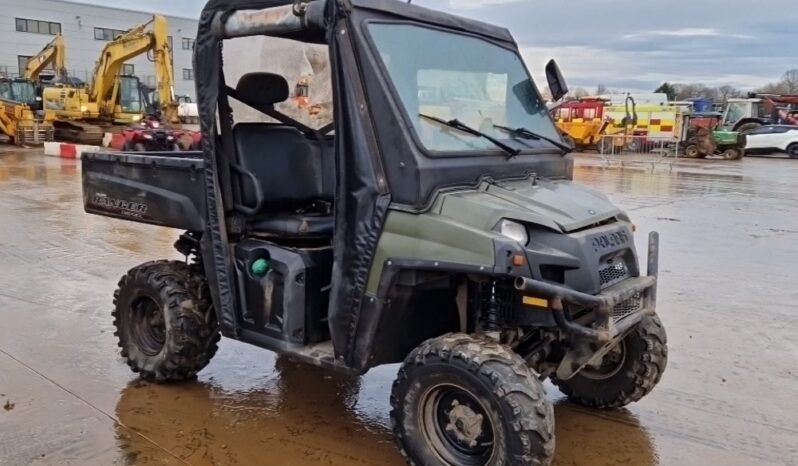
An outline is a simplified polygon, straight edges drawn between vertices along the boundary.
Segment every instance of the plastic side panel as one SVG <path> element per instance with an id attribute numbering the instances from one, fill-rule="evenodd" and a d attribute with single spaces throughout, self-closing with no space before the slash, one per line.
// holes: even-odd
<path id="1" fill-rule="evenodd" d="M 421 259 L 435 261 L 464 263 L 487 267 L 486 270 L 492 270 L 495 260 L 495 252 L 492 234 L 456 222 L 449 218 L 433 214 L 412 214 L 395 211 L 390 211 L 369 273 L 367 292 L 376 295 L 385 262 L 388 258 Z"/>
<path id="2" fill-rule="evenodd" d="M 88 213 L 187 230 L 200 231 L 205 228 L 205 198 L 202 160 L 177 156 L 147 156 L 105 153 L 87 157 L 82 160 L 82 178 L 84 209 Z"/>

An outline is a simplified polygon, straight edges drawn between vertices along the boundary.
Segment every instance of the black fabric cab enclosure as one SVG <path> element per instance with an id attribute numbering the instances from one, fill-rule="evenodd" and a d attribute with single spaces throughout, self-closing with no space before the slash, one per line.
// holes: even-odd
<path id="1" fill-rule="evenodd" d="M 202 245 L 206 271 L 223 335 L 240 338 L 236 315 L 240 306 L 237 300 L 228 221 L 237 214 L 233 199 L 233 165 L 237 163 L 231 126 L 232 118 L 225 89 L 236 84 L 223 82 L 222 49 L 225 32 L 224 19 L 237 10 L 257 10 L 288 5 L 309 9 L 301 28 L 285 32 L 280 37 L 313 43 L 326 43 L 329 48 L 333 88 L 336 172 L 334 205 L 333 280 L 329 308 L 329 325 L 336 361 L 358 370 L 367 370 L 371 347 L 357 343 L 359 333 L 375 331 L 383 303 L 365 295 L 368 274 L 389 207 L 406 211 L 423 212 L 440 189 L 474 186 L 486 177 L 499 179 L 524 176 L 532 172 L 542 175 L 568 177 L 571 162 L 540 141 L 530 143 L 524 155 L 511 158 L 493 149 L 472 157 L 433 157 L 419 144 L 376 50 L 369 27 L 375 23 L 408 24 L 432 30 L 452 32 L 488 42 L 517 55 L 517 46 L 506 29 L 391 0 L 318 0 L 310 6 L 282 0 L 211 0 L 202 12 L 195 48 L 195 73 L 205 166 L 206 224 Z"/>

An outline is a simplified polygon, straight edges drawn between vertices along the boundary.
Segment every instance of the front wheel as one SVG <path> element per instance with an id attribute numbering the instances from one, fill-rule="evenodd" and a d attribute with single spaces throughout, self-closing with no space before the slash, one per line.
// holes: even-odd
<path id="1" fill-rule="evenodd" d="M 787 153 L 789 158 L 792 159 L 798 159 L 798 143 L 794 143 L 787 148 Z"/>
<path id="2" fill-rule="evenodd" d="M 667 364 L 667 338 L 665 330 L 657 314 L 645 317 L 623 340 L 605 355 L 598 367 L 586 367 L 569 380 L 560 380 L 552 377 L 552 381 L 573 402 L 593 408 L 606 409 L 618 408 L 639 400 L 651 392 L 660 380 Z"/>
<path id="3" fill-rule="evenodd" d="M 204 280 L 185 263 L 173 261 L 156 261 L 143 264 L 132 269 L 120 280 L 119 287 L 114 295 L 115 308 L 112 314 L 121 353 L 132 370 L 148 381 L 163 382 L 186 380 L 194 377 L 196 373 L 207 365 L 215 353 L 220 336 L 215 316 Z"/>
<path id="4" fill-rule="evenodd" d="M 722 157 L 727 160 L 739 160 L 743 158 L 744 153 L 742 149 L 736 148 L 729 148 L 724 150 L 721 154 Z"/>
<path id="5" fill-rule="evenodd" d="M 552 405 L 546 398 L 542 385 L 520 357 L 509 349 L 491 340 L 477 338 L 462 334 L 451 334 L 429 340 L 413 351 L 405 360 L 394 383 L 391 396 L 391 418 L 396 439 L 402 452 L 412 465 L 459 466 L 538 466 L 550 464 L 554 449 L 554 417 Z"/>

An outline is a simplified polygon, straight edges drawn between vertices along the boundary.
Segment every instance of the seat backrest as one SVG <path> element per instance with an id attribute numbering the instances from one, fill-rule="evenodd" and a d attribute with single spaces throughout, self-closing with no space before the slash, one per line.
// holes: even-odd
<path id="1" fill-rule="evenodd" d="M 334 156 L 332 150 L 332 142 L 321 142 L 307 136 L 295 128 L 287 125 L 266 123 L 237 123 L 233 129 L 238 161 L 243 169 L 252 173 L 260 183 L 264 200 L 261 212 L 284 212 L 308 207 L 315 201 L 333 201 L 335 184 Z M 242 182 L 242 201 L 247 205 L 253 205 L 257 202 L 254 191 L 247 182 Z"/>

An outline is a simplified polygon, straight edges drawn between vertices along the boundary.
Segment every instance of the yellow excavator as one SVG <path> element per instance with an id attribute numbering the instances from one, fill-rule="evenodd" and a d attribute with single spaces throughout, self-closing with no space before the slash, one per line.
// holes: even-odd
<path id="1" fill-rule="evenodd" d="M 55 38 L 49 43 L 35 56 L 29 59 L 22 78 L 0 78 L 0 131 L 8 137 L 12 143 L 19 145 L 37 144 L 54 140 L 54 130 L 53 121 L 55 117 L 54 112 L 46 110 L 41 113 L 41 98 L 37 92 L 39 74 L 53 64 L 57 80 L 66 76 L 63 37 L 58 33 Z"/>
<path id="2" fill-rule="evenodd" d="M 163 16 L 155 15 L 150 21 L 134 27 L 106 44 L 95 67 L 92 81 L 88 87 L 77 87 L 63 84 L 45 88 L 42 93 L 44 108 L 55 112 L 57 119 L 55 123 L 56 134 L 60 139 L 73 140 L 87 144 L 101 144 L 105 130 L 114 124 L 125 125 L 141 121 L 146 110 L 142 97 L 140 80 L 135 76 L 121 75 L 122 65 L 128 60 L 146 53 L 154 64 L 162 119 L 170 123 L 179 123 L 173 87 L 172 55 L 168 41 L 168 22 Z"/>
<path id="3" fill-rule="evenodd" d="M 35 82 L 39 81 L 40 74 L 50 66 L 54 69 L 54 82 L 58 82 L 67 77 L 67 72 L 65 64 L 66 60 L 66 51 L 65 42 L 63 37 L 59 32 L 52 41 L 47 44 L 38 54 L 28 59 L 24 75 L 26 79 Z"/>

